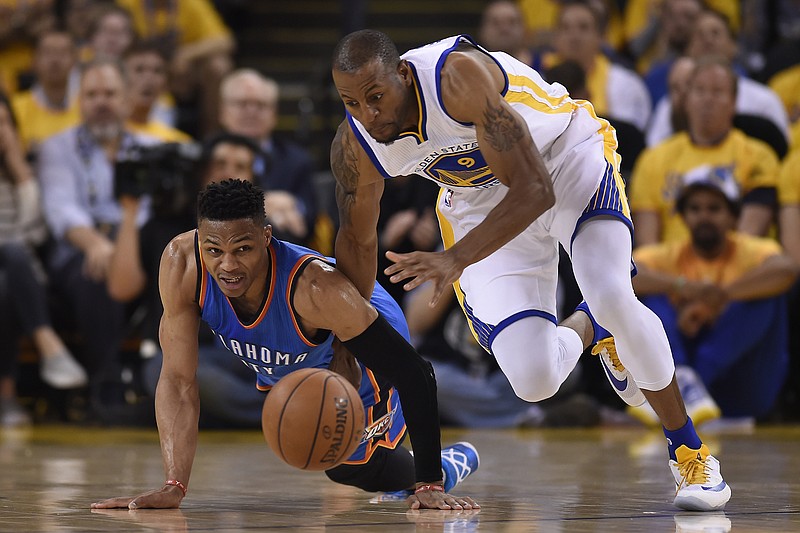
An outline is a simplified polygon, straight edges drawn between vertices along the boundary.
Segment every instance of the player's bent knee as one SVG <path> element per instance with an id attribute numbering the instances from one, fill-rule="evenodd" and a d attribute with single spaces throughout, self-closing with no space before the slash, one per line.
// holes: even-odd
<path id="1" fill-rule="evenodd" d="M 555 380 L 549 380 L 545 382 L 539 379 L 535 383 L 531 380 L 525 381 L 520 381 L 515 384 L 512 380 L 510 382 L 515 393 L 519 398 L 528 402 L 538 402 L 551 397 L 558 391 L 560 384 Z"/>

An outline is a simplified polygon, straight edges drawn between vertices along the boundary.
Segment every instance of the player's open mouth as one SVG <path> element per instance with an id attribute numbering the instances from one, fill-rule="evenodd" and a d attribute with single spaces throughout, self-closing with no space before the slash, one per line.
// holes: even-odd
<path id="1" fill-rule="evenodd" d="M 224 277 L 220 276 L 219 279 L 222 282 L 227 286 L 235 286 L 237 285 L 244 279 L 243 276 L 235 277 Z"/>

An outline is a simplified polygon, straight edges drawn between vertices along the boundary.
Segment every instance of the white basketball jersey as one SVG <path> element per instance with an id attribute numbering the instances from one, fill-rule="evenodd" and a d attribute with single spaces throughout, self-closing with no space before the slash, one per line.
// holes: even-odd
<path id="1" fill-rule="evenodd" d="M 505 100 L 523 117 L 552 177 L 556 180 L 553 170 L 571 148 L 592 136 L 610 129 L 607 122 L 596 118 L 589 102 L 572 100 L 560 84 L 547 84 L 536 71 L 505 53 L 487 51 L 479 46 L 468 36 L 458 35 L 409 51 L 402 56 L 410 64 L 420 108 L 420 120 L 417 132 L 405 132 L 394 142 L 383 144 L 375 141 L 358 121 L 348 114 L 348 119 L 356 136 L 378 170 L 386 177 L 391 177 L 415 174 L 434 181 L 444 188 L 459 190 L 492 187 L 499 184 L 480 152 L 474 125 L 453 120 L 444 108 L 441 92 L 441 69 L 448 55 L 462 43 L 470 44 L 490 56 L 504 72 L 506 84 L 502 92 Z M 577 109 L 588 109 L 589 113 L 577 113 L 583 120 L 573 120 Z M 586 193 L 593 192 L 596 182 L 588 186 Z M 570 134 L 562 136 L 569 126 Z"/>

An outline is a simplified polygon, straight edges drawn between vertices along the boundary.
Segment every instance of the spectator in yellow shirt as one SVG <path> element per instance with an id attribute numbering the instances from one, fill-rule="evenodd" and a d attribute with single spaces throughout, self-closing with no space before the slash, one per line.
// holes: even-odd
<path id="1" fill-rule="evenodd" d="M 691 410 L 702 410 L 706 418 L 713 416 L 714 404 L 704 393 L 706 387 L 725 417 L 761 417 L 770 411 L 781 389 L 788 365 L 788 326 L 785 295 L 796 278 L 798 265 L 773 240 L 755 237 L 734 230 L 739 209 L 739 186 L 730 175 L 705 175 L 686 181 L 678 196 L 676 206 L 690 233 L 689 237 L 677 241 L 639 248 L 634 255 L 639 274 L 634 278 L 634 288 L 644 303 L 658 315 L 664 325 L 676 365 L 676 376 L 690 415 L 698 423 Z M 641 416 L 646 409 L 637 410 Z"/>
<path id="2" fill-rule="evenodd" d="M 634 221 L 636 246 L 684 239 L 688 233 L 683 221 L 674 208 L 677 193 L 688 178 L 698 175 L 731 177 L 741 189 L 743 206 L 738 225 L 740 231 L 753 235 L 766 235 L 773 221 L 777 203 L 777 182 L 778 160 L 771 146 L 746 135 L 733 127 L 737 86 L 737 77 L 726 60 L 710 57 L 698 59 L 690 78 L 685 98 L 688 129 L 671 137 L 662 143 L 643 152 L 635 164 L 631 182 L 630 202 Z"/>
<path id="3" fill-rule="evenodd" d="M 34 59 L 34 70 L 36 77 L 36 82 L 30 90 L 14 95 L 12 99 L 12 105 L 15 116 L 19 117 L 19 135 L 26 153 L 36 153 L 39 144 L 47 138 L 79 123 L 80 117 L 77 101 L 78 75 L 75 67 L 77 60 L 76 47 L 70 34 L 62 31 L 52 31 L 43 35 L 37 43 Z"/>

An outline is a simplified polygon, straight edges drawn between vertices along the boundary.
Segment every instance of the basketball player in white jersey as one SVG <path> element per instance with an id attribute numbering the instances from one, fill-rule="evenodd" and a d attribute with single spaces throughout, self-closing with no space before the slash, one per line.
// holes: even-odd
<path id="1" fill-rule="evenodd" d="M 384 178 L 413 174 L 436 181 L 441 187 L 437 208 L 445 252 L 386 253 L 394 264 L 385 271 L 395 283 L 405 280 L 406 291 L 430 280 L 435 286 L 434 302 L 452 284 L 478 342 L 494 355 L 519 397 L 534 402 L 552 396 L 573 369 L 584 349 L 593 345 L 615 390 L 631 405 L 641 405 L 646 397 L 662 421 L 677 489 L 674 504 L 682 509 L 720 510 L 730 498 L 730 489 L 722 479 L 719 464 L 695 432 L 674 379 L 674 365 L 664 330 L 658 318 L 635 298 L 631 285 L 632 226 L 619 167 L 615 133 L 606 121 L 597 117 L 589 101 L 572 100 L 561 85 L 545 83 L 538 73 L 505 53 L 485 51 L 467 36 L 456 36 L 410 51 L 400 57 L 393 42 L 382 32 L 363 30 L 344 37 L 333 54 L 333 78 L 347 114 L 332 144 L 331 162 L 337 185 L 340 225 L 336 241 L 337 265 L 365 295 L 371 294 L 376 272 L 377 239 L 376 228 Z M 570 253 L 576 279 L 586 301 L 559 325 L 556 319 L 558 242 Z"/>

